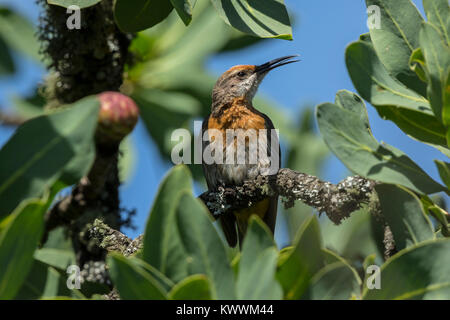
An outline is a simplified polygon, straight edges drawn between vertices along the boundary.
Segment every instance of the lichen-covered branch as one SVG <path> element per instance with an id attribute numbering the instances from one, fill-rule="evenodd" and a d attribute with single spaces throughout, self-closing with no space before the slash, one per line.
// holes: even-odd
<path id="1" fill-rule="evenodd" d="M 120 232 L 112 228 L 99 219 L 96 219 L 93 224 L 90 230 L 90 234 L 91 238 L 95 240 L 99 247 L 109 252 L 118 252 L 125 256 L 129 256 L 133 254 L 139 250 L 143 248 L 143 235 L 138 236 L 136 239 L 132 240 Z M 115 287 L 107 294 L 103 296 L 105 300 L 120 300 L 120 297 Z"/>
<path id="2" fill-rule="evenodd" d="M 255 179 L 244 182 L 242 186 L 220 187 L 216 190 L 206 192 L 198 196 L 208 208 L 211 214 L 216 218 L 233 210 L 246 208 L 259 201 L 269 196 L 280 196 L 286 209 L 294 206 L 295 201 L 300 201 L 322 213 L 324 212 L 333 223 L 339 224 L 353 212 L 361 208 L 363 204 L 368 205 L 371 213 L 384 228 L 384 256 L 386 260 L 397 252 L 393 235 L 381 212 L 378 197 L 374 189 L 377 182 L 360 176 L 349 176 L 337 184 L 323 181 L 316 177 L 305 173 L 298 172 L 288 168 L 283 168 L 274 176 L 259 176 Z"/>
<path id="3" fill-rule="evenodd" d="M 392 232 L 389 226 L 385 223 L 384 228 L 384 236 L 383 240 L 384 250 L 384 259 L 386 260 L 393 256 L 397 251 L 395 243 Z"/>
<path id="4" fill-rule="evenodd" d="M 123 81 L 124 67 L 128 58 L 128 47 L 134 35 L 121 32 L 114 21 L 113 6 L 113 0 L 103 0 L 95 5 L 81 9 L 80 29 L 69 29 L 67 25 L 68 16 L 66 8 L 56 5 L 49 4 L 46 0 L 36 0 L 42 7 L 42 13 L 39 18 L 38 36 L 41 44 L 41 51 L 47 57 L 45 61 L 51 73 L 46 80 L 45 96 L 47 101 L 47 107 L 52 108 L 57 107 L 62 104 L 72 103 L 86 96 L 107 91 L 118 91 Z"/>
<path id="5" fill-rule="evenodd" d="M 248 207 L 268 196 L 280 195 L 286 208 L 292 207 L 297 199 L 321 212 L 325 212 L 331 221 L 338 225 L 344 219 L 348 217 L 352 212 L 360 208 L 362 204 L 370 202 L 376 182 L 359 176 L 348 177 L 337 184 L 323 181 L 316 177 L 287 168 L 279 169 L 278 174 L 271 176 L 258 176 L 255 180 L 246 181 L 242 186 L 226 187 L 221 187 L 217 190 L 205 192 L 199 197 L 206 205 L 215 218 L 233 209 L 240 209 Z"/>
<path id="6" fill-rule="evenodd" d="M 135 239 L 132 240 L 120 232 L 110 227 L 102 221 L 98 219 L 96 219 L 90 231 L 91 237 L 97 241 L 100 248 L 104 249 L 109 252 L 118 252 L 128 257 L 143 247 L 143 235 L 141 235 Z"/>

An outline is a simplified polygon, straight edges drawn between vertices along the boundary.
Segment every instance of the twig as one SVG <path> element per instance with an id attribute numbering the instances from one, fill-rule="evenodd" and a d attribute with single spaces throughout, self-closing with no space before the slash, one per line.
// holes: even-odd
<path id="1" fill-rule="evenodd" d="M 392 232 L 390 228 L 386 223 L 384 226 L 384 236 L 383 243 L 385 251 L 384 252 L 384 259 L 386 260 L 393 256 L 397 251 L 395 243 Z"/>
<path id="2" fill-rule="evenodd" d="M 206 205 L 215 218 L 232 210 L 246 208 L 268 196 L 273 196 L 278 195 L 282 197 L 285 208 L 289 208 L 294 205 L 294 201 L 299 200 L 311 207 L 315 208 L 320 212 L 325 212 L 331 221 L 338 225 L 344 219 L 348 217 L 352 212 L 360 208 L 362 204 L 370 202 L 376 182 L 359 176 L 348 177 L 340 182 L 336 185 L 329 182 L 325 182 L 314 176 L 313 176 L 286 168 L 279 170 L 278 174 L 271 176 L 259 176 L 255 179 L 250 181 L 246 181 L 242 186 L 222 187 L 215 191 L 209 191 L 204 193 L 199 197 Z"/>
<path id="3" fill-rule="evenodd" d="M 0 123 L 1 125 L 12 126 L 19 126 L 26 121 L 25 120 L 25 119 L 17 115 L 11 115 L 0 111 Z"/>
<path id="4" fill-rule="evenodd" d="M 110 252 L 118 252 L 128 257 L 143 247 L 143 234 L 133 240 L 129 238 L 122 233 L 110 227 L 99 219 L 96 219 L 91 229 L 90 228 L 91 237 L 97 240 L 100 248 L 102 248 Z"/>

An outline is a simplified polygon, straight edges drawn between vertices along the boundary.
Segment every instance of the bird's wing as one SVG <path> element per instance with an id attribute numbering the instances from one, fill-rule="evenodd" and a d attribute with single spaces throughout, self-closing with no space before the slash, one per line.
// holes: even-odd
<path id="1" fill-rule="evenodd" d="M 209 140 L 202 139 L 204 138 L 204 133 L 208 130 L 208 126 L 209 116 L 203 120 L 202 126 L 201 135 L 201 137 L 200 138 L 202 142 L 202 156 L 201 154 L 202 166 L 203 172 L 205 177 L 208 188 L 208 190 L 213 190 L 217 188 L 217 179 L 215 178 L 216 170 L 216 165 L 215 163 L 211 164 L 206 164 L 204 161 L 203 157 L 203 153 L 205 149 L 209 144 Z"/>
<path id="2" fill-rule="evenodd" d="M 265 126 L 267 130 L 267 141 L 268 143 L 267 152 L 270 159 L 277 159 L 278 162 L 275 174 L 278 171 L 281 165 L 281 150 L 278 136 L 275 131 L 273 133 L 271 129 L 276 129 L 269 117 L 265 114 L 257 111 L 265 120 Z M 269 206 L 263 220 L 267 225 L 274 234 L 276 221 L 277 214 L 278 200 L 278 196 L 270 197 Z"/>
<path id="3" fill-rule="evenodd" d="M 275 128 L 270 118 L 265 114 L 258 111 L 259 115 L 263 117 L 265 121 L 265 129 L 267 129 L 267 135 L 268 149 L 267 147 L 268 156 L 272 156 L 272 152 L 273 154 L 273 158 L 278 160 L 278 166 L 277 170 L 278 172 L 280 165 L 281 167 L 281 150 L 278 136 L 275 131 L 274 133 L 273 131 L 273 135 L 271 131 L 275 129 Z"/>
<path id="4" fill-rule="evenodd" d="M 201 134 L 202 148 L 202 167 L 208 188 L 208 190 L 214 190 L 218 187 L 217 183 L 216 172 L 217 168 L 216 164 L 206 164 L 203 159 L 203 153 L 205 149 L 209 144 L 209 140 L 203 139 L 205 131 L 208 129 L 209 116 L 204 119 L 202 126 Z M 231 212 L 227 212 L 220 217 L 219 220 L 226 239 L 228 243 L 231 247 L 235 247 L 237 243 L 236 220 L 235 215 Z"/>

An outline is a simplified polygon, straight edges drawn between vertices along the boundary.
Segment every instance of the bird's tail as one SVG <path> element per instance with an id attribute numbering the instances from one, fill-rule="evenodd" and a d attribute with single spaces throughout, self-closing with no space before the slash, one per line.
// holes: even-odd
<path id="1" fill-rule="evenodd" d="M 228 212 L 220 217 L 219 220 L 226 239 L 229 245 L 234 248 L 236 246 L 237 242 L 236 222 L 236 218 L 232 212 Z"/>
<path id="2" fill-rule="evenodd" d="M 257 215 L 267 224 L 273 235 L 275 227 L 277 212 L 278 196 L 265 199 L 259 202 L 248 208 L 244 209 L 234 212 L 236 219 L 237 227 L 237 234 L 240 248 L 242 248 L 243 240 L 245 236 L 247 229 L 249 219 L 251 215 Z"/>

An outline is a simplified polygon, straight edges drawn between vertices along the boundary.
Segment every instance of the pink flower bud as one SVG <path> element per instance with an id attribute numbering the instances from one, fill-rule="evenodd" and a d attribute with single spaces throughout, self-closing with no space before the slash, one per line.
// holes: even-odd
<path id="1" fill-rule="evenodd" d="M 112 143 L 119 142 L 132 131 L 138 121 L 139 109 L 133 100 L 129 97 L 118 92 L 107 91 L 109 92 L 104 92 L 98 95 L 100 102 L 99 122 L 97 130 L 97 138 L 100 143 Z"/>

